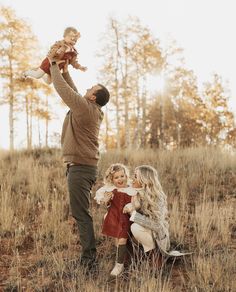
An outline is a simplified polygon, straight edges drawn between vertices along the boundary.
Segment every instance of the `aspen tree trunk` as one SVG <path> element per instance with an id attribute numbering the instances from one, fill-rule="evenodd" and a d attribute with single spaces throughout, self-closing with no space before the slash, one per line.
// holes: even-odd
<path id="1" fill-rule="evenodd" d="M 42 145 L 41 138 L 41 134 L 40 123 L 40 119 L 41 118 L 37 117 L 37 121 L 38 133 L 38 139 L 39 147 L 40 149 Z"/>
<path id="2" fill-rule="evenodd" d="M 31 149 L 30 138 L 30 132 L 29 117 L 29 99 L 27 94 L 26 94 L 25 98 L 25 102 L 26 118 L 26 123 L 27 139 L 27 149 Z"/>
<path id="3" fill-rule="evenodd" d="M 107 109 L 106 107 L 105 116 L 105 139 L 106 151 L 109 147 L 109 127 L 108 114 Z"/>
<path id="4" fill-rule="evenodd" d="M 30 100 L 30 105 L 29 114 L 30 118 L 29 129 L 29 148 L 32 148 L 32 131 L 33 115 L 32 100 Z"/>
<path id="5" fill-rule="evenodd" d="M 45 127 L 46 125 L 45 136 L 45 147 L 48 147 L 48 131 L 49 121 L 47 117 L 46 119 L 46 123 Z"/>
<path id="6" fill-rule="evenodd" d="M 136 126 L 134 130 L 133 144 L 136 149 L 139 148 L 140 144 L 141 134 L 141 115 L 140 117 L 141 110 L 140 112 L 141 106 L 140 93 L 139 88 L 140 90 L 139 83 L 139 75 L 138 71 L 139 71 L 137 64 L 136 65 L 136 73 L 137 71 L 136 80 L 136 114 L 135 112 L 136 118 Z"/>
<path id="7" fill-rule="evenodd" d="M 45 119 L 46 120 L 45 127 L 46 127 L 45 132 L 45 146 L 48 147 L 48 134 L 49 130 L 48 132 L 49 122 L 49 118 L 47 115 Z M 48 104 L 48 97 L 46 94 L 46 109 L 47 113 L 49 111 Z"/>
<path id="8" fill-rule="evenodd" d="M 160 95 L 160 139 L 159 146 L 160 144 L 160 149 L 163 149 L 164 145 L 164 119 L 163 104 L 163 97 L 164 96 Z"/>
<path id="9" fill-rule="evenodd" d="M 127 83 L 128 67 L 128 63 L 127 65 L 128 59 L 128 55 L 127 44 L 125 47 L 125 66 L 124 83 L 124 90 L 125 108 L 125 147 L 128 148 L 130 147 L 130 134 L 129 117 L 129 102 L 127 92 Z"/>
<path id="10" fill-rule="evenodd" d="M 180 147 L 181 143 L 181 124 L 178 123 L 177 126 L 177 146 Z"/>
<path id="11" fill-rule="evenodd" d="M 9 119 L 10 137 L 10 151 L 13 151 L 14 149 L 14 91 L 13 80 L 12 63 L 10 59 L 9 60 L 9 64 L 10 74 L 9 79 L 10 77 L 9 90 L 10 90 L 9 95 Z"/>
<path id="12" fill-rule="evenodd" d="M 140 112 L 141 105 L 140 96 L 139 87 L 137 84 L 137 128 L 136 132 L 137 134 L 135 140 L 136 138 L 136 146 L 138 149 L 140 145 L 141 133 L 141 110 Z"/>
<path id="13" fill-rule="evenodd" d="M 13 111 L 14 113 L 13 108 L 13 96 L 10 92 L 9 110 L 9 120 L 10 136 L 10 151 L 13 151 L 14 149 L 14 122 Z"/>
<path id="14" fill-rule="evenodd" d="M 146 88 L 146 78 L 144 75 L 143 79 L 144 83 L 142 97 L 142 124 L 141 141 L 141 147 L 144 148 L 145 148 L 146 144 L 146 97 L 147 93 Z"/>
<path id="15" fill-rule="evenodd" d="M 152 121 L 151 130 L 151 138 L 150 142 L 151 148 L 158 148 L 158 127 L 156 119 L 153 123 Z"/>
<path id="16" fill-rule="evenodd" d="M 119 89 L 118 74 L 119 66 L 118 68 L 119 60 L 119 55 L 120 57 L 119 50 L 119 39 L 117 27 L 114 22 L 113 19 L 111 24 L 115 34 L 116 40 L 116 49 L 115 74 L 115 101 L 116 107 L 116 124 L 117 132 L 116 137 L 117 145 L 117 149 L 121 149 L 120 132 L 120 119 L 119 114 L 120 110 L 119 103 Z"/>
<path id="17" fill-rule="evenodd" d="M 116 76 L 116 127 L 117 131 L 116 136 L 117 145 L 117 149 L 120 149 L 121 148 L 120 133 L 120 120 L 119 113 L 120 111 L 119 106 L 119 102 L 118 87 L 117 89 L 118 85 L 118 81 Z"/>

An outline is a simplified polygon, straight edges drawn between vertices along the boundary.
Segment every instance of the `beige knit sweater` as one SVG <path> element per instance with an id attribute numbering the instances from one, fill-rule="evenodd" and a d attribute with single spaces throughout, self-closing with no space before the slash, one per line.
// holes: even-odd
<path id="1" fill-rule="evenodd" d="M 65 118 L 63 125 L 61 139 L 63 157 L 65 162 L 72 162 L 87 165 L 92 165 L 96 166 L 99 158 L 99 149 L 98 138 L 100 126 L 103 118 L 103 113 L 99 105 L 90 101 L 83 97 L 78 92 L 68 72 L 61 74 L 57 65 L 52 65 L 50 70 L 53 83 L 56 90 L 59 95 L 70 109 Z"/>

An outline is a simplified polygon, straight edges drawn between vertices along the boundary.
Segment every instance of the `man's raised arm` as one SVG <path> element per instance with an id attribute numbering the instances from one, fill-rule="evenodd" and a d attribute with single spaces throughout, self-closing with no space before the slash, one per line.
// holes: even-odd
<path id="1" fill-rule="evenodd" d="M 63 77 L 56 62 L 54 60 L 50 68 L 51 76 L 54 87 L 59 95 L 63 100 L 68 107 L 73 110 L 74 109 L 78 109 L 78 106 L 83 107 L 87 105 L 86 100 L 67 83 Z M 69 73 L 67 72 L 65 77 L 68 78 Z"/>
<path id="2" fill-rule="evenodd" d="M 63 71 L 62 76 L 63 76 L 65 80 L 74 91 L 78 92 L 77 88 L 74 83 L 68 71 L 68 65 L 69 63 L 67 59 L 65 62 L 65 64 L 63 64 Z"/>

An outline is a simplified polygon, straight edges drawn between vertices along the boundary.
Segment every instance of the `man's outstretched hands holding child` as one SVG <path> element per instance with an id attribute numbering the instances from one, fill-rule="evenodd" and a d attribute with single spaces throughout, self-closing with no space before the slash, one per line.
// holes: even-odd
<path id="1" fill-rule="evenodd" d="M 53 61 L 55 61 L 58 65 L 66 61 L 70 64 L 76 69 L 78 69 L 84 72 L 87 71 L 87 67 L 83 66 L 82 65 L 78 63 L 77 57 L 78 53 L 76 51 L 77 55 L 72 57 L 64 59 L 62 55 L 66 53 L 65 47 L 65 44 L 60 41 L 58 41 L 51 47 L 47 55 L 48 60 L 49 58 L 50 63 Z M 71 45 L 73 45 L 76 43 L 77 39 L 77 36 L 74 40 L 68 39 L 73 42 L 67 42 Z M 80 37 L 80 34 L 79 35 Z"/>

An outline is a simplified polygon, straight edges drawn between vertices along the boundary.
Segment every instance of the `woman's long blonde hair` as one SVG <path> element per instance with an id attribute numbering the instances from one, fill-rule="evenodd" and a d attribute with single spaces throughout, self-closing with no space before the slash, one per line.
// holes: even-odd
<path id="1" fill-rule="evenodd" d="M 143 214 L 155 220 L 158 220 L 158 222 L 163 224 L 164 227 L 168 228 L 168 223 L 167 218 L 168 214 L 167 203 L 167 197 L 163 191 L 162 187 L 159 181 L 158 176 L 156 169 L 151 166 L 147 165 L 143 165 L 136 167 L 135 172 L 137 176 L 137 180 L 139 181 L 142 186 L 142 190 L 138 194 L 141 206 L 141 210 Z"/>

